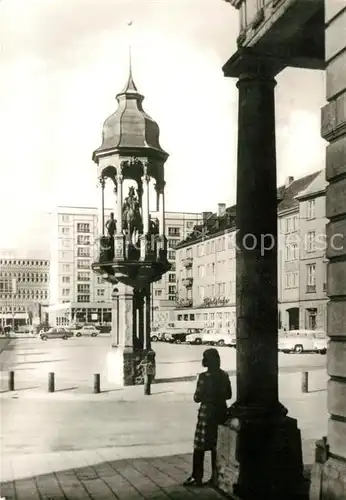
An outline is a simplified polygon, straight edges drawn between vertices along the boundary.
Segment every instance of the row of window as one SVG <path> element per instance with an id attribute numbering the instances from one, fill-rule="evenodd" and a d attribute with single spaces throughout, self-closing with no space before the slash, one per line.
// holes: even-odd
<path id="1" fill-rule="evenodd" d="M 49 266 L 49 261 L 45 260 L 38 260 L 40 261 L 34 260 L 0 260 L 0 265 L 5 265 L 34 266 Z"/>
<path id="2" fill-rule="evenodd" d="M 11 284 L 13 280 L 15 284 L 16 283 L 33 283 L 31 284 L 38 283 L 48 283 L 48 274 L 42 275 L 30 276 L 28 273 L 27 275 L 23 274 L 22 276 L 15 277 L 11 277 L 11 275 L 7 276 L 3 275 L 4 276 L 0 276 L 0 281 L 2 278 L 6 278 L 6 280 L 11 280 Z"/>
<path id="3" fill-rule="evenodd" d="M 4 293 L 0 294 L 0 298 L 7 300 L 11 300 L 22 299 L 39 299 L 43 300 L 44 299 L 48 299 L 48 291 L 46 290 L 20 290 L 15 293 L 16 294 L 8 293 Z"/>
<path id="4" fill-rule="evenodd" d="M 79 234 L 81 235 L 77 235 L 77 245 L 89 245 L 91 244 L 90 235 L 86 234 Z M 72 239 L 63 239 L 62 242 L 62 246 L 65 248 L 71 248 L 72 246 Z"/>
<path id="5" fill-rule="evenodd" d="M 77 293 L 89 293 L 90 295 L 90 288 L 88 288 L 84 285 L 78 285 L 77 288 Z M 71 289 L 69 288 L 63 288 L 62 291 L 62 296 L 70 296 L 71 292 Z M 105 289 L 101 288 L 99 289 L 97 289 L 96 292 L 97 296 L 102 297 L 105 295 Z"/>
<path id="6" fill-rule="evenodd" d="M 311 263 L 306 266 L 307 279 L 306 280 L 307 292 L 316 292 L 316 263 Z M 294 288 L 299 288 L 299 271 L 287 271 L 285 274 L 285 289 Z M 323 286 L 325 292 L 325 283 Z"/>

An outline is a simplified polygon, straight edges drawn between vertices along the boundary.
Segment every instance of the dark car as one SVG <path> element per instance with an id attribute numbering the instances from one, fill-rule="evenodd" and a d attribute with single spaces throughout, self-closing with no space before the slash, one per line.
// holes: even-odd
<path id="1" fill-rule="evenodd" d="M 45 332 L 41 332 L 39 337 L 43 340 L 45 340 L 57 338 L 61 338 L 65 340 L 69 338 L 74 336 L 73 332 L 65 328 L 61 327 L 55 327 L 51 328 Z"/>
<path id="2" fill-rule="evenodd" d="M 179 344 L 185 342 L 186 342 L 187 332 L 185 333 L 171 333 L 170 336 L 167 341 L 171 343 Z"/>

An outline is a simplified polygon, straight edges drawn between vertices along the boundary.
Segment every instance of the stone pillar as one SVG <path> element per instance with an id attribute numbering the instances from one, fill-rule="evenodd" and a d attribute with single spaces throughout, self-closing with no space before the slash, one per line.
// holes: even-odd
<path id="1" fill-rule="evenodd" d="M 151 341 L 150 337 L 151 325 L 151 299 L 150 286 L 149 286 L 145 289 L 144 300 L 144 350 L 151 350 Z"/>
<path id="2" fill-rule="evenodd" d="M 105 214 L 104 199 L 105 179 L 102 175 L 99 179 L 99 183 L 101 188 L 101 203 L 99 217 L 98 223 L 99 227 L 99 237 L 103 236 L 105 233 Z"/>
<path id="3" fill-rule="evenodd" d="M 150 213 L 149 202 L 149 188 L 150 176 L 146 175 L 142 177 L 143 188 L 142 203 L 143 225 L 143 232 L 144 234 L 148 234 L 149 230 L 149 217 Z"/>
<path id="4" fill-rule="evenodd" d="M 135 362 L 133 345 L 134 333 L 133 294 L 133 288 L 119 283 L 117 287 L 118 292 L 112 294 L 113 303 L 112 314 L 112 346 L 108 356 L 108 377 L 109 381 L 121 386 L 134 385 Z"/>
<path id="5" fill-rule="evenodd" d="M 114 257 L 116 259 L 122 259 L 124 256 L 124 245 L 125 239 L 123 233 L 123 212 L 122 214 L 123 208 L 123 177 L 120 173 L 116 178 L 117 186 L 117 201 L 116 208 L 117 232 L 114 238 L 114 248 L 115 246 Z"/>
<path id="6" fill-rule="evenodd" d="M 280 404 L 278 396 L 278 332 L 277 241 L 277 192 L 275 126 L 274 70 L 262 61 L 246 58 L 237 62 L 239 98 L 238 126 L 237 203 L 236 221 L 237 227 L 236 306 L 237 320 L 237 398 L 231 409 L 231 417 L 227 424 L 219 427 L 217 458 L 218 477 L 217 486 L 227 494 L 234 494 L 243 500 L 262 498 L 269 500 L 293 500 L 303 481 L 303 469 L 301 447 L 301 439 L 296 420 L 286 416 L 287 410 Z"/>
<path id="7" fill-rule="evenodd" d="M 322 137 L 329 142 L 326 151 L 326 178 L 329 183 L 326 193 L 326 215 L 329 220 L 327 227 L 327 258 L 329 259 L 327 275 L 327 294 L 330 300 L 327 306 L 327 333 L 330 338 L 327 352 L 328 388 L 328 406 L 329 418 L 327 436 L 316 444 L 316 456 L 311 478 L 310 500 L 342 500 L 346 498 L 346 299 L 346 39 L 343 35 L 343 28 L 346 24 L 346 16 L 345 3 L 341 1 L 325 0 L 326 42 L 326 81 L 327 85 L 326 96 L 328 103 L 322 110 Z"/>
<path id="8" fill-rule="evenodd" d="M 159 233 L 161 236 L 165 236 L 165 200 L 164 187 L 163 185 L 159 192 Z"/>

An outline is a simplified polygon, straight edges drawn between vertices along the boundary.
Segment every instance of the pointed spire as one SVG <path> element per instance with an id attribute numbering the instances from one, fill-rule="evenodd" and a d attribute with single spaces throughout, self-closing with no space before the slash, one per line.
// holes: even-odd
<path id="1" fill-rule="evenodd" d="M 132 94 L 138 94 L 138 90 L 136 86 L 133 78 L 132 69 L 132 43 L 131 45 L 132 38 L 131 33 L 131 29 L 133 22 L 129 20 L 128 24 L 129 30 L 129 48 L 128 46 L 129 54 L 129 70 L 128 79 L 126 84 L 122 91 L 116 96 L 118 99 L 118 96 Z"/>

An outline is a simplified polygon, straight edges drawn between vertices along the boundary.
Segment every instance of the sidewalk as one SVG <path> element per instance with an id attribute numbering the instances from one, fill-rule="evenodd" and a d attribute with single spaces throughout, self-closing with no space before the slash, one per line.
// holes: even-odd
<path id="1" fill-rule="evenodd" d="M 182 499 L 192 499 L 196 498 L 216 500 L 224 498 L 210 487 L 196 488 L 188 488 L 181 485 L 182 481 L 189 476 L 191 465 L 191 455 L 173 455 L 161 457 L 155 456 L 131 459 L 114 457 L 111 450 L 100 450 L 92 452 L 78 452 L 78 455 L 62 453 L 57 458 L 44 456 L 38 457 L 34 462 L 40 461 L 46 472 L 39 475 L 34 474 L 23 479 L 5 482 L 1 486 L 1 496 L 7 500 L 57 500 L 62 499 L 66 500 L 85 499 L 102 500 L 113 499 L 128 500 L 153 499 L 157 500 Z M 209 478 L 210 472 L 210 464 L 205 467 Z"/>

